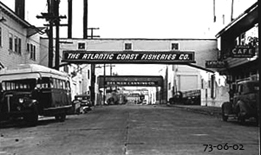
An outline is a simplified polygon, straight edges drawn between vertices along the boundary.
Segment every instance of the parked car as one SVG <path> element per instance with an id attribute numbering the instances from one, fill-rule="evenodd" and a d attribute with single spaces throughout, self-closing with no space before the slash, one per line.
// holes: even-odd
<path id="1" fill-rule="evenodd" d="M 255 118 L 257 123 L 258 123 L 259 113 L 259 81 L 253 81 L 248 80 L 250 81 L 242 81 L 235 84 L 234 90 L 232 90 L 232 97 L 230 102 L 226 102 L 222 104 L 222 117 L 224 121 L 227 121 L 229 117 L 235 117 L 237 118 L 239 122 L 244 123 L 246 119 L 252 118 L 253 117 Z"/>
<path id="2" fill-rule="evenodd" d="M 88 111 L 92 110 L 91 107 L 93 106 L 91 101 L 90 99 L 90 95 L 87 95 L 83 94 L 81 95 L 77 95 L 75 96 L 72 104 L 73 106 L 73 112 L 79 114 L 83 113 L 87 113 Z"/>

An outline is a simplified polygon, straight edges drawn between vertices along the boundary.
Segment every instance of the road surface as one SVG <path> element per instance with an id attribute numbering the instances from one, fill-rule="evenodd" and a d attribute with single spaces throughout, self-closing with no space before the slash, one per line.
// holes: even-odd
<path id="1" fill-rule="evenodd" d="M 96 107 L 90 112 L 86 114 L 68 116 L 65 122 L 57 122 L 53 117 L 43 118 L 39 121 L 39 125 L 32 127 L 27 126 L 22 122 L 2 123 L 0 129 L 0 155 L 210 155 L 258 155 L 259 151 L 259 128 L 252 125 L 241 125 L 235 122 L 224 122 L 219 118 L 202 114 L 199 114 L 183 110 L 179 108 L 156 105 L 122 105 L 116 106 L 108 106 Z"/>

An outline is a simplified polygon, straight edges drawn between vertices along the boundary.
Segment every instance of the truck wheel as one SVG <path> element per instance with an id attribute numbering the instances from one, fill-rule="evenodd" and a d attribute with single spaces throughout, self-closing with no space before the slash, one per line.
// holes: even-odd
<path id="1" fill-rule="evenodd" d="M 222 119 L 223 121 L 227 121 L 228 120 L 228 116 L 225 115 L 223 108 L 222 109 Z"/>
<path id="2" fill-rule="evenodd" d="M 57 121 L 64 122 L 66 118 L 66 114 L 59 114 L 61 115 L 56 115 L 55 118 Z"/>
<path id="3" fill-rule="evenodd" d="M 223 121 L 227 121 L 228 119 L 228 114 L 230 113 L 231 109 L 231 104 L 228 102 L 224 102 L 222 105 L 222 119 Z"/>
<path id="4" fill-rule="evenodd" d="M 238 122 L 243 125 L 245 122 L 245 118 L 244 117 L 240 115 L 240 112 L 237 117 Z"/>
<path id="5" fill-rule="evenodd" d="M 64 122 L 66 118 L 66 114 L 62 114 L 60 117 L 60 121 L 63 122 Z"/>
<path id="6" fill-rule="evenodd" d="M 256 124 L 254 125 L 259 126 L 259 117 L 257 115 L 255 118 L 256 123 L 255 121 Z"/>
<path id="7" fill-rule="evenodd" d="M 238 120 L 240 124 L 244 124 L 245 122 L 245 118 L 241 116 L 240 117 L 239 115 Z"/>
<path id="8" fill-rule="evenodd" d="M 33 126 L 37 125 L 38 121 L 38 113 L 34 112 L 35 113 L 29 114 L 28 115 L 24 117 L 25 121 L 31 125 L 33 125 Z"/>
<path id="9" fill-rule="evenodd" d="M 239 106 L 238 105 L 236 112 L 237 110 L 237 119 L 240 124 L 244 124 L 245 123 L 245 119 L 244 116 L 242 116 L 240 112 L 241 112 L 241 110 Z"/>
<path id="10" fill-rule="evenodd" d="M 36 126 L 38 122 L 38 110 L 37 105 L 34 105 L 32 108 L 32 112 L 31 113 L 26 115 L 25 117 L 24 115 L 24 120 L 30 124 L 28 125 Z"/>

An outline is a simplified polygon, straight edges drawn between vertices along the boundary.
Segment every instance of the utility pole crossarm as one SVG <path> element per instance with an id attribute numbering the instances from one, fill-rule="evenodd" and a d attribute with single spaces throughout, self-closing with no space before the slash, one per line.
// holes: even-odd
<path id="1" fill-rule="evenodd" d="M 94 37 L 98 37 L 97 38 L 101 36 L 97 35 L 93 35 L 93 31 L 95 30 L 99 30 L 99 28 L 97 27 L 93 27 L 91 28 L 87 28 L 87 30 L 91 30 L 91 35 L 87 37 L 90 37 L 92 40 Z"/>

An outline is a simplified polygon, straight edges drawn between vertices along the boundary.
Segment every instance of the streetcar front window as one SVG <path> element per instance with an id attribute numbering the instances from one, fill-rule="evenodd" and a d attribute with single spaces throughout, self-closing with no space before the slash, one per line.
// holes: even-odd
<path id="1" fill-rule="evenodd" d="M 3 81 L 2 84 L 2 88 L 4 91 L 15 90 L 30 90 L 34 89 L 34 88 L 36 85 L 36 80 L 34 79 L 28 79 L 24 80 L 19 80 L 7 81 Z"/>

